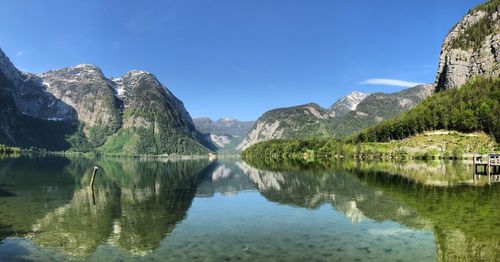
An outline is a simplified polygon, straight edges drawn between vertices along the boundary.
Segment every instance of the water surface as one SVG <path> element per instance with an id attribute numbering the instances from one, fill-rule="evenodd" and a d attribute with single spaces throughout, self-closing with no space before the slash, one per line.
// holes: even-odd
<path id="1" fill-rule="evenodd" d="M 225 261 L 255 260 L 294 261 L 437 261 L 477 260 L 494 261 L 500 259 L 500 183 L 487 185 L 483 179 L 472 181 L 469 172 L 471 167 L 458 163 L 376 163 L 344 162 L 320 166 L 301 163 L 276 163 L 272 165 L 247 164 L 239 159 L 177 161 L 126 159 L 96 159 L 49 157 L 20 157 L 0 160 L 0 261 L 56 261 L 71 260 L 110 261 Z M 94 164 L 100 166 L 93 194 L 88 187 Z"/>

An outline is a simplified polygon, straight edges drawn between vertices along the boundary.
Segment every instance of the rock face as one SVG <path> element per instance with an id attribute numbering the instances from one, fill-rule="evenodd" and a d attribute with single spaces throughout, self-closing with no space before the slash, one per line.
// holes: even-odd
<path id="1" fill-rule="evenodd" d="M 271 110 L 263 114 L 256 122 L 243 141 L 237 148 L 243 150 L 256 143 L 267 140 L 283 138 L 295 138 L 307 136 L 325 136 L 331 133 L 331 120 L 333 120 L 335 113 L 316 104 L 308 104 L 285 108 L 280 108 Z"/>
<path id="2" fill-rule="evenodd" d="M 382 121 L 394 117 L 400 113 L 408 110 L 432 94 L 435 86 L 431 84 L 418 86 L 394 93 L 390 94 L 380 93 L 366 94 L 354 92 L 345 97 L 341 98 L 328 109 L 323 108 L 314 103 L 286 108 L 281 108 L 272 110 L 265 113 L 257 120 L 253 127 L 238 148 L 243 150 L 256 143 L 272 139 L 291 138 L 324 137 L 332 137 L 341 138 Z"/>
<path id="3" fill-rule="evenodd" d="M 24 147 L 25 148 L 34 147 L 45 148 L 51 150 L 62 150 L 68 147 L 68 142 L 64 140 L 66 136 L 75 132 L 76 127 L 72 122 L 64 121 L 50 121 L 63 118 L 76 118 L 76 114 L 75 110 L 57 99 L 51 94 L 45 91 L 40 84 L 40 80 L 32 74 L 24 73 L 15 68 L 5 55 L 0 49 L 0 144 Z"/>
<path id="4" fill-rule="evenodd" d="M 472 10 L 456 25 L 453 28 L 446 37 L 442 45 L 437 76 L 436 81 L 438 90 L 459 87 L 463 84 L 470 78 L 475 75 L 498 77 L 500 74 L 500 1 L 496 0 L 491 0 L 484 4 L 479 6 Z"/>
<path id="5" fill-rule="evenodd" d="M 60 100 L 46 90 L 42 83 L 42 79 L 36 75 L 29 73 L 22 72 L 15 67 L 0 48 L 0 70 L 4 77 L 4 81 L 11 84 L 4 84 L 3 88 L 10 89 L 10 95 L 14 101 L 18 110 L 23 114 L 37 118 L 51 120 L 77 120 L 77 113 L 72 107 Z"/>
<path id="6" fill-rule="evenodd" d="M 255 121 L 240 121 L 232 118 L 226 117 L 214 121 L 209 118 L 203 117 L 193 119 L 195 125 L 197 130 L 205 134 L 206 139 L 216 145 L 218 151 L 223 152 L 237 151 L 236 147 L 241 143 L 253 125 Z"/>
<path id="7" fill-rule="evenodd" d="M 359 103 L 361 103 L 369 94 L 362 93 L 360 92 L 355 91 L 340 99 L 333 104 L 330 108 L 331 111 L 334 112 L 335 116 L 341 116 L 346 114 L 351 111 L 355 110 Z"/>
<path id="8" fill-rule="evenodd" d="M 132 71 L 119 78 L 108 79 L 99 68 L 93 65 L 80 65 L 47 72 L 36 75 L 19 71 L 0 49 L 0 94 L 2 98 L 1 112 L 7 112 L 1 116 L 0 143 L 14 146 L 29 147 L 33 146 L 53 150 L 66 150 L 87 151 L 97 149 L 104 152 L 113 153 L 142 154 L 187 154 L 207 152 L 211 146 L 203 140 L 202 135 L 196 131 L 193 121 L 181 102 L 150 73 L 142 71 Z"/>
<path id="9" fill-rule="evenodd" d="M 111 83 L 104 75 L 100 69 L 93 65 L 82 64 L 74 67 L 69 67 L 40 74 L 38 76 L 41 80 L 45 90 L 54 96 L 58 99 L 76 110 L 76 118 L 72 117 L 63 118 L 60 120 L 78 120 L 84 122 L 88 127 L 113 125 L 115 129 L 119 127 L 121 121 L 119 116 L 120 102 L 115 96 Z"/>

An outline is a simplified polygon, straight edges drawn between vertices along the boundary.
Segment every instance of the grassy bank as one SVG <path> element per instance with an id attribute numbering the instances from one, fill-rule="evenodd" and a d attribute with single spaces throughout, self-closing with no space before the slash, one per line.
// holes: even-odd
<path id="1" fill-rule="evenodd" d="M 487 153 L 494 152 L 499 150 L 499 145 L 489 136 L 481 132 L 466 134 L 453 131 L 434 131 L 421 134 L 401 140 L 394 140 L 387 142 L 376 142 L 350 143 L 340 140 L 324 138 L 325 139 L 308 139 L 302 140 L 296 139 L 276 140 L 266 141 L 253 145 L 242 153 L 242 158 L 247 159 L 270 158 L 273 159 L 296 159 L 314 161 L 318 159 L 333 159 L 342 158 L 365 159 L 456 159 L 468 157 L 470 153 Z"/>
<path id="2" fill-rule="evenodd" d="M 17 154 L 21 152 L 21 149 L 17 147 L 13 147 L 5 145 L 0 144 L 0 154 L 10 154 L 12 153 Z"/>
<path id="3" fill-rule="evenodd" d="M 19 156 L 22 151 L 20 148 L 16 147 L 12 147 L 1 144 L 0 145 L 0 159 L 15 157 Z"/>

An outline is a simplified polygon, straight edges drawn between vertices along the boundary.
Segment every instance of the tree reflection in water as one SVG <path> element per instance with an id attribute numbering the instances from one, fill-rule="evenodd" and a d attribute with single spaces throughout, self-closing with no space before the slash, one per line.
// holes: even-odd
<path id="1" fill-rule="evenodd" d="M 454 163 L 434 163 L 410 162 L 406 163 L 350 162 L 327 163 L 283 162 L 246 163 L 240 160 L 198 161 L 169 161 L 126 159 L 72 159 L 49 157 L 39 158 L 0 159 L 0 238 L 29 236 L 37 247 L 42 247 L 40 255 L 52 249 L 59 254 L 69 254 L 83 260 L 99 253 L 99 246 L 123 250 L 124 258 L 131 256 L 144 256 L 156 251 L 154 257 L 172 253 L 175 243 L 163 240 L 168 239 L 196 245 L 189 240 L 190 234 L 213 232 L 225 237 L 225 232 L 214 230 L 199 232 L 185 225 L 175 234 L 171 234 L 186 217 L 196 196 L 201 203 L 211 204 L 224 198 L 248 191 L 241 199 L 259 195 L 258 205 L 268 201 L 301 209 L 318 209 L 325 204 L 330 205 L 352 223 L 362 226 L 367 221 L 393 221 L 408 228 L 367 228 L 369 234 L 388 238 L 417 228 L 432 231 L 436 242 L 436 256 L 443 261 L 480 260 L 494 261 L 499 259 L 500 236 L 498 219 L 500 184 L 472 186 L 460 184 L 462 177 L 466 178 L 468 167 Z M 93 167 L 96 163 L 100 167 L 94 187 L 95 205 L 92 193 L 88 187 Z M 188 223 L 202 226 L 206 214 L 200 213 L 199 205 L 196 214 Z M 222 211 L 213 212 L 217 221 L 235 226 L 235 221 L 226 221 Z M 233 232 L 257 241 L 262 232 Z M 264 226 L 247 221 L 246 228 L 259 231 Z M 245 207 L 235 203 L 231 211 L 245 213 Z M 186 252 L 191 255 L 187 246 L 175 254 Z M 199 248 L 197 252 L 214 252 L 209 250 Z M 213 246 L 230 245 L 223 241 Z M 283 237 L 294 237 L 293 233 L 289 235 L 284 232 Z"/>
<path id="2" fill-rule="evenodd" d="M 118 246 L 136 255 L 144 255 L 157 248 L 168 233 L 172 231 L 175 226 L 179 221 L 183 220 L 195 194 L 197 184 L 202 176 L 204 168 L 208 165 L 208 161 L 188 162 L 130 161 L 122 160 L 100 160 L 97 164 L 101 167 L 94 186 L 95 201 L 93 205 L 92 193 L 87 187 L 92 171 L 92 162 L 73 161 L 65 168 L 68 173 L 77 172 L 85 175 L 80 178 L 80 188 L 76 189 L 70 202 L 48 214 L 36 223 L 34 242 L 39 245 L 45 247 L 61 248 L 72 255 L 79 256 L 86 256 L 92 254 L 99 245 L 105 243 Z M 90 168 L 82 170 L 83 166 Z"/>
<path id="3" fill-rule="evenodd" d="M 500 212 L 500 185 L 494 184 L 490 186 L 480 183 L 476 186 L 463 185 L 470 182 L 469 166 L 459 163 L 440 163 L 412 162 L 391 164 L 386 162 L 382 163 L 341 162 L 318 165 L 311 163 L 283 162 L 277 163 L 267 160 L 266 162 L 254 163 L 259 169 L 245 163 L 238 164 L 249 176 L 259 189 L 262 195 L 274 202 L 308 208 L 317 208 L 324 203 L 330 203 L 354 223 L 360 222 L 364 218 L 380 221 L 389 220 L 414 228 L 427 228 L 433 231 L 437 244 L 437 256 L 442 261 L 498 261 L 500 257 Z"/>

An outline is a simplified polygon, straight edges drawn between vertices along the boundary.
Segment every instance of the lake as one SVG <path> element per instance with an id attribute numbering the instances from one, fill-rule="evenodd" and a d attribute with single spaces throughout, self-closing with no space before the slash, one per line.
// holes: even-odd
<path id="1" fill-rule="evenodd" d="M 472 180 L 472 166 L 453 162 L 344 162 L 323 164 L 303 163 L 247 163 L 239 159 L 169 161 L 125 158 L 69 158 L 49 156 L 23 156 L 0 159 L 0 261 L 131 261 L 390 261 L 498 261 L 500 256 L 500 183 L 488 184 L 484 178 Z M 99 166 L 93 192 L 88 188 L 94 165 Z"/>

